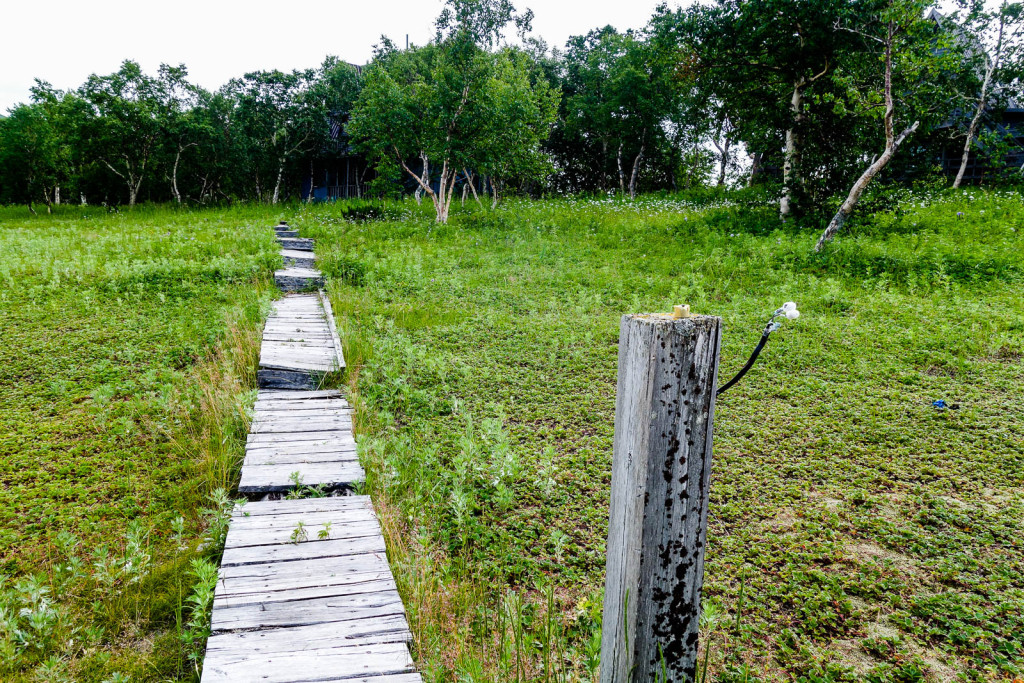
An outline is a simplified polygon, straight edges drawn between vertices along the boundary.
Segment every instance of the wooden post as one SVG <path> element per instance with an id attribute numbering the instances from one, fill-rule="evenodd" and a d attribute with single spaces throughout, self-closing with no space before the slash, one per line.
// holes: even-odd
<path id="1" fill-rule="evenodd" d="M 601 683 L 681 683 L 695 680 L 712 448 L 712 431 L 722 319 L 713 316 L 627 315 L 621 321 L 611 498 L 601 657 Z"/>

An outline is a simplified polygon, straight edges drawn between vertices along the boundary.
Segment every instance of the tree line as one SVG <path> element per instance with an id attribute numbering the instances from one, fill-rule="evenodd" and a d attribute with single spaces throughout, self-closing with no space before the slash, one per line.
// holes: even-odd
<path id="1" fill-rule="evenodd" d="M 557 49 L 530 35 L 531 12 L 518 12 L 509 0 L 448 0 L 430 43 L 401 50 L 384 38 L 365 68 L 329 58 L 315 70 L 251 72 L 211 92 L 189 82 L 186 67 L 162 65 L 154 76 L 127 60 L 113 75 L 93 75 L 78 89 L 62 91 L 38 80 L 29 102 L 12 108 L 0 122 L 0 201 L 51 206 L 64 201 L 131 205 L 143 200 L 203 203 L 235 201 L 275 202 L 297 196 L 315 161 L 357 150 L 373 164 L 372 192 L 386 196 L 407 187 L 431 199 L 442 222 L 456 193 L 495 203 L 509 192 L 615 192 L 631 196 L 643 191 L 713 185 L 766 183 L 775 190 L 784 219 L 840 202 L 830 229 L 837 231 L 867 185 L 881 173 L 905 179 L 933 173 L 942 149 L 963 150 L 958 185 L 971 152 L 995 158 L 1013 143 L 998 115 L 1019 95 L 1024 17 L 1021 2 L 965 0 L 943 17 L 925 0 L 717 0 L 684 8 L 658 7 L 644 29 L 622 32 L 607 26 L 573 38 Z M 344 120 L 343 145 L 336 144 L 338 122 Z"/>

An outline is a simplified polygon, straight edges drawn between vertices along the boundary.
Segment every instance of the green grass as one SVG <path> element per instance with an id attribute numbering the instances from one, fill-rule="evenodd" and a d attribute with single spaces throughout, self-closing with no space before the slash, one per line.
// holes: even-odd
<path id="1" fill-rule="evenodd" d="M 744 362 L 768 314 L 785 300 L 797 300 L 803 316 L 774 335 L 757 368 L 718 403 L 705 595 L 711 681 L 998 680 L 1024 676 L 1024 304 L 1024 205 L 1016 192 L 908 196 L 865 218 L 821 256 L 810 253 L 816 235 L 779 222 L 770 208 L 726 198 L 711 202 L 648 198 L 635 202 L 575 200 L 508 203 L 494 212 L 468 210 L 439 227 L 412 202 L 390 207 L 384 221 L 348 222 L 332 207 L 301 207 L 289 220 L 317 240 L 346 347 L 364 458 L 413 625 L 417 657 L 430 681 L 592 680 L 596 668 L 608 503 L 619 317 L 626 312 L 669 311 L 676 302 L 724 319 L 721 377 L 729 377 Z M 940 398 L 960 409 L 940 412 L 929 405 Z"/>
<path id="2" fill-rule="evenodd" d="M 0 571 L 10 578 L 0 583 L 0 677 L 4 680 L 165 680 L 195 676 L 188 653 L 202 652 L 204 642 L 188 643 L 190 606 L 188 598 L 201 570 L 196 546 L 209 522 L 210 493 L 231 486 L 247 428 L 244 406 L 250 400 L 261 318 L 269 296 L 268 274 L 276 251 L 266 211 L 194 213 L 142 208 L 122 216 L 91 207 L 66 207 L 54 216 L 27 217 L 25 210 L 0 209 L 0 518 Z"/>
<path id="3" fill-rule="evenodd" d="M 743 364 L 768 314 L 785 300 L 797 300 L 803 316 L 774 335 L 755 370 L 718 403 L 702 642 L 710 662 L 708 681 L 825 681 L 1010 680 L 1024 676 L 1024 299 L 1024 206 L 1015 192 L 972 192 L 923 195 L 876 193 L 874 211 L 822 256 L 809 252 L 816 235 L 785 223 L 744 193 L 621 201 L 571 199 L 508 203 L 493 212 L 464 208 L 447 227 L 433 225 L 428 206 L 307 205 L 186 211 L 144 207 L 122 215 L 80 206 L 32 219 L 21 209 L 0 209 L 0 562 L 0 679 L 16 681 L 192 680 L 203 646 L 217 547 L 247 428 L 260 326 L 277 248 L 267 227 L 283 216 L 315 239 L 345 345 L 361 453 L 414 633 L 416 658 L 429 682 L 593 681 L 598 661 L 619 319 L 624 312 L 667 311 L 677 302 L 723 318 L 722 378 Z M 960 406 L 953 412 L 929 407 L 938 397 Z"/>

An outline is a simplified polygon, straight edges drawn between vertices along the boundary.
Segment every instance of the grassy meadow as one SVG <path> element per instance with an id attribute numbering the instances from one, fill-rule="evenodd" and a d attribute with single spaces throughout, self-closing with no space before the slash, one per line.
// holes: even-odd
<path id="1" fill-rule="evenodd" d="M 229 507 L 251 406 L 261 321 L 271 296 L 276 247 L 269 225 L 283 216 L 316 242 L 345 349 L 361 454 L 414 632 L 414 654 L 429 683 L 596 682 L 609 488 L 619 319 L 623 313 L 670 310 L 677 302 L 723 318 L 722 381 L 743 365 L 771 311 L 791 299 L 803 314 L 774 335 L 754 371 L 717 403 L 702 643 L 709 663 L 705 681 L 1011 681 L 1024 677 L 1024 211 L 1019 193 L 973 190 L 961 193 L 878 192 L 871 209 L 823 255 L 810 253 L 817 233 L 783 223 L 763 200 L 741 194 L 509 201 L 491 212 L 467 202 L 446 226 L 434 225 L 428 203 L 303 205 L 186 211 L 142 207 L 122 216 L 77 207 L 48 218 L 0 208 L 0 447 L 1 495 L 0 680 L 155 681 L 195 679 L 225 508 Z M 958 409 L 935 410 L 937 398 Z"/>
<path id="2" fill-rule="evenodd" d="M 394 562 L 412 620 L 417 656 L 429 681 L 596 681 L 620 315 L 628 312 L 669 311 L 676 302 L 724 318 L 721 378 L 729 378 L 746 360 L 769 313 L 788 299 L 797 301 L 803 315 L 774 335 L 755 370 L 717 403 L 704 619 L 709 681 L 983 681 L 1024 679 L 1024 206 L 1017 193 L 971 191 L 960 194 L 878 194 L 874 210 L 822 256 L 810 253 L 816 234 L 782 224 L 769 206 L 737 196 L 688 201 L 685 197 L 509 202 L 495 212 L 467 210 L 446 226 L 433 225 L 425 211 L 408 202 L 372 223 L 343 221 L 333 206 L 302 207 L 291 220 L 316 239 L 346 347 L 370 489 L 386 517 Z M 957 410 L 936 410 L 930 404 L 940 398 Z"/>
<path id="3" fill-rule="evenodd" d="M 29 217 L 24 209 L 0 209 L 0 570 L 0 680 L 123 681 L 190 679 L 203 646 L 204 619 L 190 623 L 197 577 L 216 563 L 196 548 L 214 519 L 223 512 L 247 432 L 246 406 L 251 405 L 262 313 L 271 295 L 268 274 L 277 250 L 265 222 L 238 211 L 202 215 L 150 209 L 119 215 L 96 208 L 67 207 L 54 216 Z"/>

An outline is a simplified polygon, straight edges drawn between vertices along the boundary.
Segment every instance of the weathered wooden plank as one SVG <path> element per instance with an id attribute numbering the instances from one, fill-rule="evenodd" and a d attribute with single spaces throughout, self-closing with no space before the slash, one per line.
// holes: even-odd
<path id="1" fill-rule="evenodd" d="M 272 357 L 265 360 L 261 360 L 260 367 L 269 370 L 274 370 L 304 372 L 308 374 L 317 373 L 322 375 L 327 373 L 331 370 L 333 366 L 326 363 L 288 360 Z"/>
<path id="2" fill-rule="evenodd" d="M 602 683 L 637 683 L 655 680 L 692 681 L 695 677 L 711 463 L 712 431 L 720 339 L 721 319 L 709 315 L 675 320 L 669 316 L 623 316 L 620 329 L 619 359 L 601 659 Z"/>
<path id="3" fill-rule="evenodd" d="M 225 544 L 226 548 L 246 547 L 257 545 L 292 544 L 291 535 L 296 525 L 280 526 L 272 528 L 255 528 L 233 533 L 229 531 Z M 340 540 L 358 538 L 380 534 L 380 527 L 378 521 L 374 520 L 335 525 L 333 522 L 330 531 L 330 540 Z M 318 530 L 326 528 L 322 525 L 307 525 L 306 529 L 310 539 L 316 539 Z"/>
<path id="4" fill-rule="evenodd" d="M 333 314 L 329 298 L 322 288 L 318 293 L 321 302 L 327 318 L 327 324 L 332 335 L 336 356 L 337 364 L 339 368 L 346 368 L 342 344 L 337 333 L 337 326 Z"/>
<path id="5" fill-rule="evenodd" d="M 324 353 L 306 354 L 285 353 L 277 351 L 261 354 L 260 364 L 265 367 L 279 367 L 283 369 L 301 369 L 328 372 L 335 368 L 334 359 Z"/>
<path id="6" fill-rule="evenodd" d="M 348 414 L 352 413 L 352 407 L 347 401 L 341 398 L 296 400 L 284 399 L 258 398 L 254 405 L 254 412 L 274 415 L 293 414 L 301 414 L 313 412 Z"/>
<path id="7" fill-rule="evenodd" d="M 260 681 L 266 683 L 301 683 L 317 681 L 351 680 L 363 675 L 367 681 L 378 681 L 380 677 L 414 672 L 414 665 L 406 644 L 377 644 L 289 653 L 277 653 L 270 655 L 240 655 L 232 657 L 216 653 L 204 664 L 203 683 L 237 683 L 241 681 Z M 346 678 L 339 678 L 340 672 L 345 672 Z"/>
<path id="8" fill-rule="evenodd" d="M 352 410 L 346 407 L 339 406 L 335 407 L 308 407 L 304 409 L 257 409 L 254 414 L 255 418 L 262 421 L 277 423 L 289 421 L 297 421 L 344 420 L 351 421 Z"/>
<path id="9" fill-rule="evenodd" d="M 326 328 L 326 319 L 321 319 L 315 316 L 303 317 L 287 317 L 281 316 L 268 319 L 265 325 L 265 329 L 274 330 L 290 330 L 305 331 L 330 334 Z"/>
<path id="10" fill-rule="evenodd" d="M 344 394 L 341 390 L 333 389 L 325 389 L 327 390 L 308 391 L 259 390 L 257 393 L 257 400 L 269 399 L 278 400 L 284 400 L 305 401 L 319 399 L 342 398 Z"/>
<path id="11" fill-rule="evenodd" d="M 275 319 L 289 320 L 290 319 L 305 319 L 326 320 L 325 313 L 319 303 L 305 302 L 299 302 L 301 303 L 280 307 L 275 310 Z M 307 294 L 291 294 L 286 297 L 301 296 L 310 296 Z M 316 269 L 302 268 L 296 268 L 296 270 L 311 270 L 316 271 Z"/>
<path id="12" fill-rule="evenodd" d="M 326 368 L 336 367 L 335 360 L 332 353 L 327 349 L 312 347 L 300 347 L 291 349 L 269 347 L 261 355 L 260 360 L 265 363 L 281 362 L 314 363 Z"/>
<path id="13" fill-rule="evenodd" d="M 297 389 L 316 389 L 321 385 L 322 377 L 318 373 L 294 371 L 278 368 L 260 368 L 257 375 L 258 385 L 262 388 Z"/>
<path id="14" fill-rule="evenodd" d="M 308 431 L 281 433 L 268 433 L 248 434 L 247 439 L 247 444 L 276 444 L 285 442 L 298 441 L 326 443 L 353 443 L 354 439 L 349 430 L 329 430 L 325 431 Z"/>
<path id="15" fill-rule="evenodd" d="M 358 452 L 354 446 L 347 450 L 343 450 L 335 448 L 328 451 L 312 452 L 250 452 L 245 455 L 242 468 L 275 465 L 290 465 L 295 466 L 316 463 L 332 463 L 359 466 Z M 300 467 L 296 469 L 305 469 Z"/>
<path id="16" fill-rule="evenodd" d="M 322 314 L 322 305 L 316 295 L 312 294 L 288 294 L 273 302 L 273 309 L 279 315 L 309 315 Z M 309 255 L 311 252 L 298 252 L 296 253 Z"/>
<path id="17" fill-rule="evenodd" d="M 336 417 L 284 418 L 271 420 L 265 419 L 252 423 L 251 434 L 295 433 L 351 430 L 352 418 L 343 416 Z"/>
<path id="18" fill-rule="evenodd" d="M 212 631 L 241 630 L 260 628 L 297 626 L 347 620 L 370 620 L 384 616 L 404 614 L 401 598 L 396 592 L 371 593 L 251 605 L 236 607 L 222 607 L 213 611 L 211 625 Z"/>
<path id="19" fill-rule="evenodd" d="M 297 471 L 301 485 L 323 487 L 329 490 L 341 488 L 348 489 L 365 480 L 365 472 L 358 462 L 332 462 L 328 463 L 291 463 L 276 465 L 255 465 L 244 468 L 238 488 L 239 492 L 244 494 L 282 492 L 295 488 L 292 478 Z"/>
<path id="20" fill-rule="evenodd" d="M 314 248 L 314 240 L 306 238 L 290 237 L 286 238 L 278 238 L 278 241 L 281 247 L 288 249 L 308 251 L 312 252 Z"/>
<path id="21" fill-rule="evenodd" d="M 260 515 L 244 516 L 244 510 L 255 502 L 242 506 L 243 515 L 232 516 L 229 533 L 246 531 L 256 529 L 294 528 L 297 521 L 303 521 L 307 527 L 324 524 L 328 522 L 332 523 L 332 529 L 339 529 L 348 524 L 354 524 L 360 522 L 376 521 L 376 517 L 372 508 L 360 507 L 353 507 L 345 509 L 331 509 L 323 510 L 313 509 L 308 511 L 270 515 Z"/>
<path id="22" fill-rule="evenodd" d="M 371 498 L 366 495 L 354 495 L 352 496 L 337 496 L 269 501 L 250 502 L 236 509 L 232 514 L 233 518 L 238 517 L 251 518 L 259 516 L 276 516 L 288 514 L 301 514 L 334 510 L 341 511 L 355 509 L 374 510 Z"/>
<path id="23" fill-rule="evenodd" d="M 284 339 L 267 340 L 264 345 L 261 345 L 261 351 L 264 349 L 280 352 L 290 352 L 294 350 L 300 351 L 305 349 L 314 350 L 322 350 L 329 354 L 332 350 L 326 340 L 318 338 L 306 339 L 296 339 L 282 338 Z"/>
<path id="24" fill-rule="evenodd" d="M 257 405 L 266 402 L 285 403 L 300 405 L 308 403 L 314 404 L 338 402 L 347 403 L 342 391 L 334 389 L 315 392 L 300 391 L 296 392 L 264 391 L 258 391 L 256 399 Z"/>
<path id="25" fill-rule="evenodd" d="M 263 579 L 258 578 L 239 580 L 219 580 L 213 604 L 214 609 L 222 607 L 237 607 L 252 604 L 262 604 L 372 593 L 395 592 L 397 588 L 389 571 L 354 571 L 331 574 L 330 579 L 292 574 Z M 236 565 L 242 568 L 260 565 Z"/>
<path id="26" fill-rule="evenodd" d="M 408 642 L 412 638 L 404 618 L 390 615 L 368 623 L 359 621 L 345 621 L 297 627 L 289 629 L 272 629 L 242 633 L 222 633 L 212 636 L 207 642 L 207 653 L 244 654 L 248 653 L 265 654 L 280 652 L 300 652 L 310 650 L 366 644 Z"/>
<path id="27" fill-rule="evenodd" d="M 354 436 L 347 439 L 338 439 L 335 443 L 305 442 L 289 442 L 274 444 L 253 444 L 246 448 L 246 456 L 266 458 L 277 456 L 285 457 L 294 456 L 319 456 L 334 453 L 344 458 L 351 458 L 353 454 L 357 452 Z"/>
<path id="28" fill-rule="evenodd" d="M 304 464 L 323 463 L 332 463 L 358 466 L 360 461 L 357 449 L 350 448 L 346 450 L 338 449 L 308 452 L 267 452 L 253 451 L 245 455 L 243 467 L 251 466 L 290 465 L 296 466 Z"/>
<path id="29" fill-rule="evenodd" d="M 328 332 L 312 326 L 304 327 L 295 323 L 287 324 L 274 322 L 276 323 L 268 323 L 264 330 L 264 342 L 272 344 L 283 341 L 305 341 L 308 336 L 310 343 L 322 344 L 325 340 L 330 344 L 330 336 Z"/>
<path id="30" fill-rule="evenodd" d="M 309 273 L 303 273 L 289 272 L 294 269 L 289 268 L 275 272 L 275 283 L 281 291 L 292 292 L 305 291 L 323 286 L 324 280 L 323 276 L 319 272 L 311 271 L 306 271 Z"/>
<path id="31" fill-rule="evenodd" d="M 381 553 L 385 552 L 385 544 L 382 536 L 375 534 L 348 538 L 337 538 L 326 540 L 315 540 L 298 543 L 283 543 L 278 542 L 268 545 L 258 544 L 226 549 L 220 564 L 227 566 L 272 562 L 289 562 L 295 560 L 337 556 L 370 552 Z M 254 540 L 265 539 L 266 536 L 252 536 Z"/>
<path id="32" fill-rule="evenodd" d="M 233 595 L 257 591 L 277 591 L 310 587 L 338 585 L 356 582 L 360 580 L 383 580 L 391 576 L 384 553 L 378 554 L 353 554 L 300 559 L 289 562 L 275 562 L 253 563 L 221 567 L 216 595 Z M 320 541 L 304 541 L 308 543 L 315 543 Z M 292 545 L 302 545 L 300 541 Z"/>
<path id="33" fill-rule="evenodd" d="M 333 349 L 318 338 L 313 339 L 273 341 L 261 346 L 261 358 L 268 356 L 276 356 L 283 359 L 293 358 L 297 360 L 308 359 L 317 359 L 329 366 L 334 366 Z"/>
<path id="34" fill-rule="evenodd" d="M 264 331 L 264 340 L 261 345 L 261 349 L 288 348 L 287 344 L 303 343 L 322 348 L 329 348 L 332 343 L 329 332 L 316 326 L 303 326 L 295 324 L 283 325 L 268 326 Z"/>

